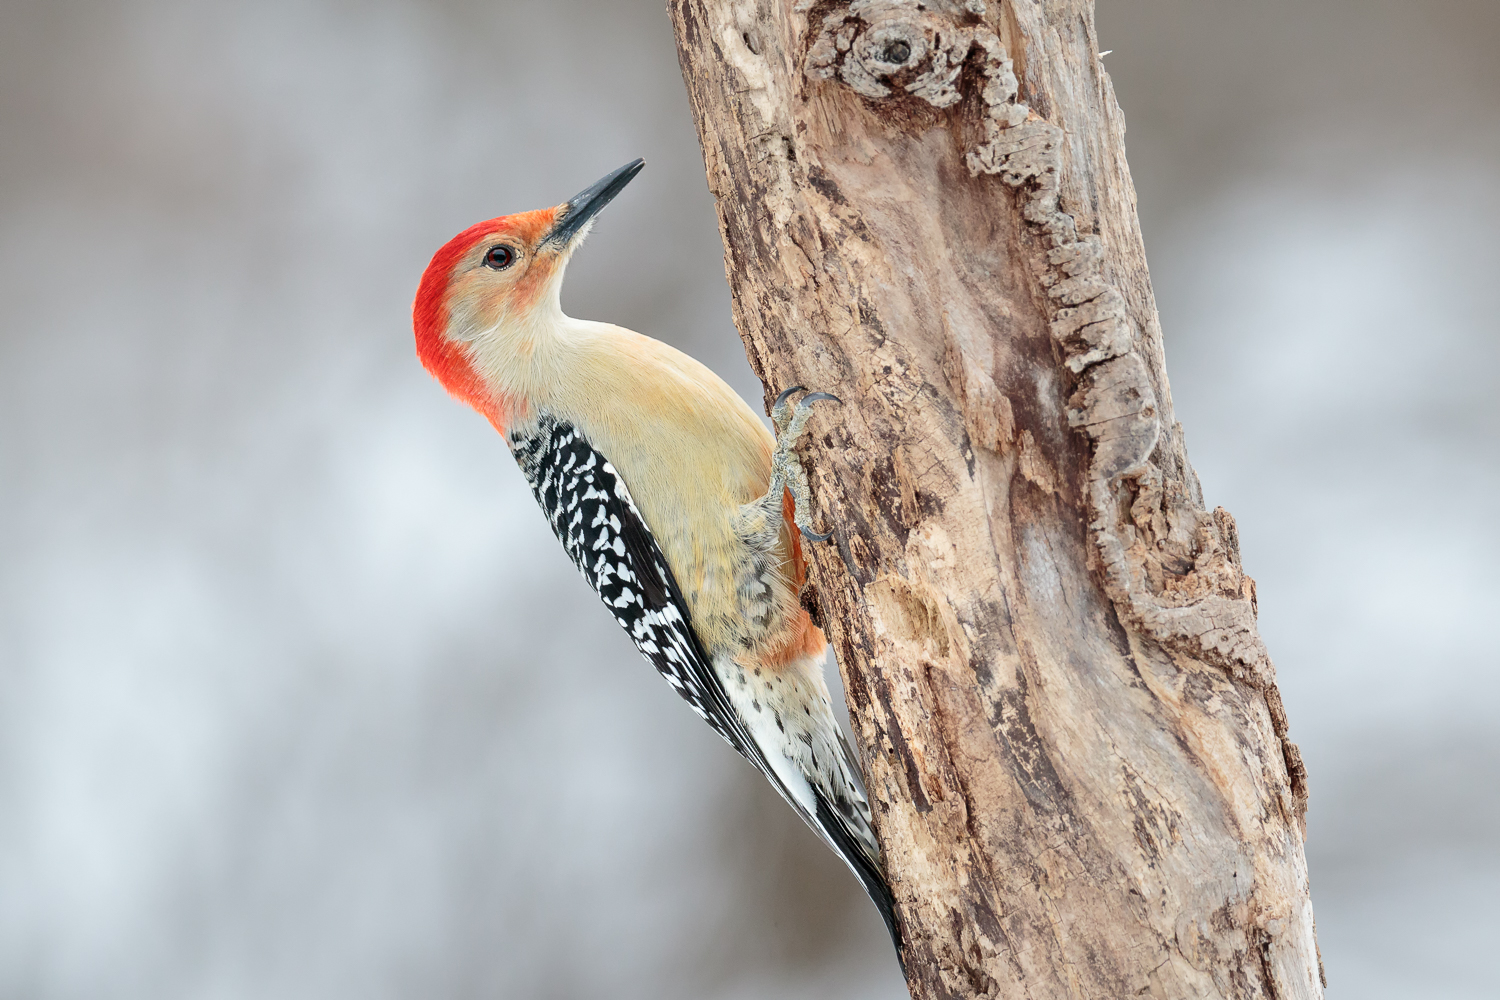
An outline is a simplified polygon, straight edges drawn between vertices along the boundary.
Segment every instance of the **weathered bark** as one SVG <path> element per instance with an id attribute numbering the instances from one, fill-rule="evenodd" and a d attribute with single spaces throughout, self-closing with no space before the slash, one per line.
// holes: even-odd
<path id="1" fill-rule="evenodd" d="M 1255 623 L 1255 583 L 1241 571 L 1234 520 L 1222 509 L 1206 513 L 1174 414 L 1123 143 L 1124 124 L 1097 50 L 1088 0 L 670 0 L 683 70 L 718 205 L 737 324 L 768 394 L 794 383 L 839 394 L 846 405 L 817 411 L 803 450 L 831 544 L 815 547 L 811 594 L 838 656 L 906 938 L 914 997 L 1321 997 L 1303 842 L 1305 776 Z"/>

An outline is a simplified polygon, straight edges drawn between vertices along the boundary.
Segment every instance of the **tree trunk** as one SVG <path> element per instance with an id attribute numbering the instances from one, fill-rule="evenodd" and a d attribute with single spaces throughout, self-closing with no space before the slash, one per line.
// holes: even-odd
<path id="1" fill-rule="evenodd" d="M 1255 623 L 1255 583 L 1241 571 L 1234 520 L 1222 509 L 1206 513 L 1173 410 L 1123 141 L 1124 124 L 1098 54 L 1089 0 L 670 0 L 680 58 L 718 207 L 737 324 L 768 396 L 794 383 L 840 395 L 845 406 L 818 410 L 802 447 L 830 543 L 814 547 L 809 600 L 837 651 L 887 866 L 907 940 L 913 997 L 1318 997 L 1322 994 L 1304 852 L 1305 775 Z"/>

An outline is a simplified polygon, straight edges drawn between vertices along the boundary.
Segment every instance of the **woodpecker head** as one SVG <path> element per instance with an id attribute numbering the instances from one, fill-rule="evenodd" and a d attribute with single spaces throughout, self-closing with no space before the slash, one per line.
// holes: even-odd
<path id="1" fill-rule="evenodd" d="M 474 407 L 503 431 L 509 404 L 494 387 L 493 371 L 498 351 L 514 355 L 534 350 L 539 326 L 561 319 L 560 284 L 568 258 L 587 234 L 597 213 L 642 169 L 645 161 L 638 159 L 614 171 L 568 201 L 554 207 L 495 218 L 468 228 L 438 250 L 424 273 L 412 309 L 418 355 L 423 364 L 454 397 Z"/>

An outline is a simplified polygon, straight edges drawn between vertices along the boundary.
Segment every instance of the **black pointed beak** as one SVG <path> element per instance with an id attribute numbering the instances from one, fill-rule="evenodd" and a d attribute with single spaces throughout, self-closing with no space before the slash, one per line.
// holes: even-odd
<path id="1" fill-rule="evenodd" d="M 594 216 L 610 202 L 644 167 L 644 159 L 638 159 L 612 172 L 568 201 L 560 218 L 542 241 L 540 248 L 562 251 L 570 247 L 586 229 Z"/>

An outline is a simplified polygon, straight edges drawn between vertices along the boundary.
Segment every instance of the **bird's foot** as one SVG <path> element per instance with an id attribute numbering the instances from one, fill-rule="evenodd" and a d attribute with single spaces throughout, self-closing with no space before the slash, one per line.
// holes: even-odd
<path id="1" fill-rule="evenodd" d="M 804 538 L 812 542 L 827 541 L 833 534 L 812 531 L 812 502 L 806 473 L 795 451 L 795 446 L 812 412 L 812 404 L 821 400 L 842 401 L 826 391 L 809 393 L 793 406 L 789 401 L 792 395 L 806 390 L 799 385 L 783 391 L 772 406 L 772 420 L 776 429 L 777 443 L 773 456 L 771 484 L 765 499 L 779 506 L 783 490 L 790 490 L 794 501 L 794 521 Z"/>

